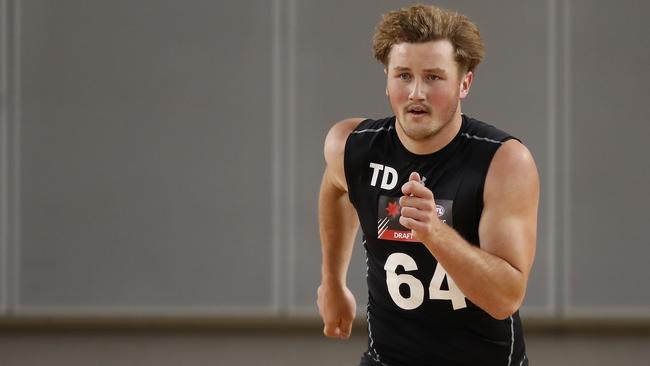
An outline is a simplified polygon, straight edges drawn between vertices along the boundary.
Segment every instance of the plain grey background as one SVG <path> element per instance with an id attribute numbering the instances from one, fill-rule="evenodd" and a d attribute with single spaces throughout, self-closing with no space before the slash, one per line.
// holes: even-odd
<path id="1" fill-rule="evenodd" d="M 330 125 L 346 117 L 383 117 L 390 114 L 382 67 L 373 60 L 370 46 L 374 27 L 383 12 L 412 3 L 404 1 L 367 1 L 261 0 L 241 2 L 201 1 L 0 0 L 0 318 L 40 315 L 213 316 L 316 317 L 315 291 L 320 279 L 320 249 L 317 218 L 317 196 L 323 169 L 322 144 Z M 542 184 L 537 256 L 521 316 L 553 319 L 650 317 L 650 294 L 646 266 L 650 252 L 647 235 L 650 177 L 648 162 L 650 55 L 650 27 L 644 16 L 650 9 L 647 2 L 567 0 L 483 2 L 466 0 L 435 3 L 467 14 L 480 26 L 488 52 L 478 71 L 464 113 L 493 124 L 521 138 L 536 156 Z M 348 279 L 362 311 L 366 298 L 363 251 L 357 244 Z"/>

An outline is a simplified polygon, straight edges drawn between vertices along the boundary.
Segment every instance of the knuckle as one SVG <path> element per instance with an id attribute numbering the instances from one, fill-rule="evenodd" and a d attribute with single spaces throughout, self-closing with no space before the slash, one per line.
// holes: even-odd
<path id="1" fill-rule="evenodd" d="M 335 327 L 325 327 L 324 330 L 324 334 L 329 337 L 336 337 L 338 336 L 338 332 L 337 332 Z"/>

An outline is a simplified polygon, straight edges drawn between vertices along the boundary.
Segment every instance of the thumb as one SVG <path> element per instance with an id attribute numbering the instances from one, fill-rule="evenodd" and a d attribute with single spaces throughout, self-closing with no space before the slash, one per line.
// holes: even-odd
<path id="1" fill-rule="evenodd" d="M 341 333 L 341 331 L 337 324 L 333 322 L 329 322 L 324 325 L 324 329 L 323 332 L 326 336 L 331 337 L 339 337 Z"/>
<path id="2" fill-rule="evenodd" d="M 412 172 L 409 177 L 409 181 L 415 181 L 419 183 L 420 181 L 421 183 L 420 175 L 416 172 Z"/>
<path id="3" fill-rule="evenodd" d="M 347 320 L 343 321 L 342 321 L 339 327 L 340 331 L 340 337 L 344 339 L 349 339 L 352 329 L 352 321 Z"/>

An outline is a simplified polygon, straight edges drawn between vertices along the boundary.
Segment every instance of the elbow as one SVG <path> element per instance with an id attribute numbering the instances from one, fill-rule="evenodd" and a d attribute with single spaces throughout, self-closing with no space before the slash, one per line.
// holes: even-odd
<path id="1" fill-rule="evenodd" d="M 492 317 L 497 320 L 504 320 L 508 318 L 514 314 L 518 309 L 519 308 L 502 308 L 498 309 L 495 309 L 487 313 Z"/>
<path id="2" fill-rule="evenodd" d="M 515 298 L 509 299 L 505 299 L 486 311 L 489 315 L 498 320 L 504 320 L 508 318 L 518 311 L 523 302 L 523 296 Z"/>
<path id="3" fill-rule="evenodd" d="M 517 312 L 523 303 L 526 291 L 526 281 L 523 282 L 504 291 L 496 298 L 492 297 L 492 302 L 484 309 L 489 315 L 498 320 L 505 320 Z"/>

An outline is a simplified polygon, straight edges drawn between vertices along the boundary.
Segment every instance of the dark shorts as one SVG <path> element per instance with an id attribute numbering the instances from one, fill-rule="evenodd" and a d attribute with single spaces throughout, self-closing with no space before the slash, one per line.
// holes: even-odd
<path id="1" fill-rule="evenodd" d="M 392 366 L 382 362 L 376 358 L 372 356 L 372 354 L 367 351 L 362 354 L 359 366 Z M 529 365 L 527 356 L 524 353 L 523 359 L 516 362 L 514 360 L 511 364 L 511 366 L 527 366 Z"/>
<path id="2" fill-rule="evenodd" d="M 391 366 L 384 363 L 372 356 L 371 352 L 365 351 L 367 352 L 364 352 L 361 358 L 359 366 Z"/>

